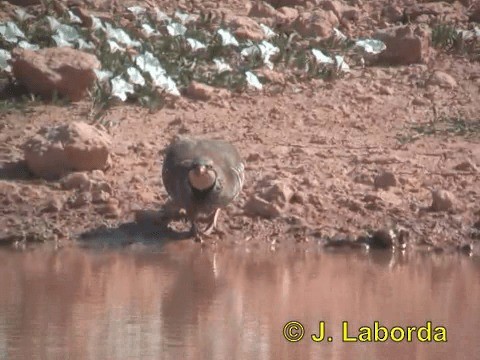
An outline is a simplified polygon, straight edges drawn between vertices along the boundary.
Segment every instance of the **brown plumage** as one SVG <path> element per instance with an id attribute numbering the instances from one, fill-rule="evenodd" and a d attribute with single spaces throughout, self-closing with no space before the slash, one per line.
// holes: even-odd
<path id="1" fill-rule="evenodd" d="M 187 218 L 192 222 L 192 233 L 196 236 L 198 235 L 197 220 L 200 215 L 207 215 L 209 224 L 203 233 L 208 234 L 215 228 L 219 210 L 226 206 L 238 196 L 244 183 L 244 164 L 238 152 L 234 146 L 227 142 L 219 140 L 211 140 L 182 137 L 174 140 L 166 149 L 162 172 L 163 182 L 175 208 L 184 210 Z"/>

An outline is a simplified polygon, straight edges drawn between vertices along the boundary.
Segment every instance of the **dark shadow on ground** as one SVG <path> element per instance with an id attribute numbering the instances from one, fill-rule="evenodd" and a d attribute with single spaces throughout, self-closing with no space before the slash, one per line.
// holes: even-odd
<path id="1" fill-rule="evenodd" d="M 0 165 L 0 180 L 30 180 L 35 178 L 30 172 L 24 160 L 19 160 L 21 161 L 7 162 Z"/>
<path id="2" fill-rule="evenodd" d="M 155 221 L 154 214 L 157 213 L 149 210 L 138 211 L 136 215 L 137 220 L 130 222 L 121 224 L 117 227 L 110 228 L 105 226 L 99 227 L 80 234 L 79 242 L 86 247 L 124 247 L 137 244 L 144 245 L 153 245 L 161 247 L 167 243 L 172 241 L 189 240 L 193 241 L 189 231 L 176 231 L 172 229 L 165 224 L 161 224 Z"/>

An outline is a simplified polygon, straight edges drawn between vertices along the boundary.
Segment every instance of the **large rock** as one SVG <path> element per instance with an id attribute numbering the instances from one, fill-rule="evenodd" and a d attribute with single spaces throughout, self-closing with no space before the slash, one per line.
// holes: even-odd
<path id="1" fill-rule="evenodd" d="M 269 18 L 276 17 L 277 15 L 277 10 L 271 5 L 263 1 L 259 1 L 254 3 L 250 10 L 248 14 L 248 16 L 252 17 L 263 18 Z"/>
<path id="2" fill-rule="evenodd" d="M 59 48 L 48 48 L 36 51 L 18 48 L 13 50 L 12 55 L 12 67 L 13 73 L 17 80 L 26 86 L 30 92 L 38 94 L 46 98 L 51 98 L 56 91 L 58 95 L 63 96 L 73 101 L 79 101 L 86 95 L 87 91 L 94 83 L 96 79 L 94 69 L 99 69 L 101 64 L 95 56 L 81 51 L 66 47 Z"/>
<path id="3" fill-rule="evenodd" d="M 246 16 L 235 16 L 229 24 L 234 30 L 234 34 L 237 38 L 242 39 L 254 40 L 255 41 L 260 41 L 266 38 L 266 36 L 263 30 L 260 26 L 255 20 L 250 18 Z"/>
<path id="4" fill-rule="evenodd" d="M 359 10 L 354 7 L 337 0 L 326 0 L 320 2 L 320 6 L 325 10 L 329 11 L 333 11 L 339 20 L 345 19 L 350 21 L 353 20 L 357 20 L 359 17 Z"/>
<path id="5" fill-rule="evenodd" d="M 301 35 L 307 37 L 319 37 L 324 38 L 330 36 L 334 27 L 337 27 L 339 24 L 339 20 L 333 11 L 327 11 L 319 9 L 311 12 L 305 12 L 300 14 L 292 25 L 293 28 Z"/>
<path id="6" fill-rule="evenodd" d="M 104 169 L 109 165 L 111 140 L 109 135 L 88 124 L 81 122 L 73 122 L 66 125 L 51 127 L 44 127 L 34 136 L 24 144 L 24 154 L 27 165 L 31 172 L 40 177 L 48 179 L 54 179 L 62 176 L 71 171 L 89 171 L 97 169 Z"/>
<path id="7" fill-rule="evenodd" d="M 404 26 L 398 26 L 379 31 L 373 37 L 384 42 L 386 46 L 386 50 L 379 54 L 379 60 L 390 64 L 401 65 L 405 65 L 417 63 L 424 63 L 429 54 L 430 44 L 430 32 L 420 27 L 413 27 L 409 25 Z"/>
<path id="8" fill-rule="evenodd" d="M 284 7 L 279 8 L 277 12 L 277 22 L 286 24 L 288 25 L 292 23 L 296 20 L 299 15 L 299 13 L 297 9 L 284 6 Z"/>

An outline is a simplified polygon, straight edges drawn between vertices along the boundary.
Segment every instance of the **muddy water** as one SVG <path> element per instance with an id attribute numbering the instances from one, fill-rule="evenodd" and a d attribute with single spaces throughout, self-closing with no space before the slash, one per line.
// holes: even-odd
<path id="1" fill-rule="evenodd" d="M 413 253 L 406 254 L 329 252 L 302 248 L 283 250 L 241 247 L 218 249 L 203 248 L 190 242 L 180 242 L 161 247 L 134 247 L 127 250 L 67 249 L 56 251 L 37 250 L 22 252 L 0 250 L 0 359 L 285 359 L 289 358 L 316 359 L 475 359 L 480 357 L 480 265 L 479 261 L 465 256 Z M 342 341 L 342 321 L 349 321 L 348 337 L 357 336 L 359 326 L 372 326 L 376 319 L 385 327 L 416 325 L 421 326 L 431 321 L 432 327 L 445 326 L 448 343 L 420 343 L 414 335 L 412 342 L 363 343 Z M 282 333 L 283 326 L 292 319 L 301 322 L 306 330 L 303 339 L 295 343 L 287 342 Z M 313 342 L 310 335 L 320 331 L 319 321 L 325 321 L 326 337 L 331 336 L 333 341 Z M 291 333 L 294 338 L 299 329 L 293 329 Z"/>

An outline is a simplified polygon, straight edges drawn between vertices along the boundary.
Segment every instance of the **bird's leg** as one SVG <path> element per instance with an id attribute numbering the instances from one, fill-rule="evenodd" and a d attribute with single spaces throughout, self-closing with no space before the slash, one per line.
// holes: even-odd
<path id="1" fill-rule="evenodd" d="M 170 200 L 164 204 L 164 205 L 161 211 L 160 220 L 160 222 L 164 223 L 168 223 L 171 221 L 176 221 L 181 220 L 186 218 L 186 213 L 184 209 L 181 209 L 177 206 Z"/>
<path id="2" fill-rule="evenodd" d="M 217 221 L 220 211 L 220 209 L 216 209 L 209 217 L 209 222 L 203 233 L 206 235 L 210 235 L 215 228 L 216 230 L 216 225 Z"/>
<path id="3" fill-rule="evenodd" d="M 190 231 L 191 236 L 193 237 L 196 242 L 198 242 L 202 243 L 204 240 L 202 236 L 203 235 L 199 230 L 198 226 L 195 220 L 192 220 L 191 223 L 192 223 Z"/>

